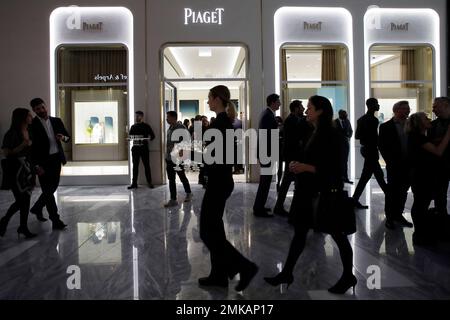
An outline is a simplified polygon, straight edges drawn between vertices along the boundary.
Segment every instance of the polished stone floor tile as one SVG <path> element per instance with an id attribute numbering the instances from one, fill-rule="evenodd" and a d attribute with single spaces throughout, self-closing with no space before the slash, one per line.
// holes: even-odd
<path id="1" fill-rule="evenodd" d="M 304 251 L 295 268 L 295 281 L 288 289 L 285 285 L 273 287 L 264 282 L 263 277 L 274 275 L 282 269 L 294 231 L 285 218 L 277 216 L 271 219 L 255 218 L 251 212 L 258 184 L 236 183 L 234 191 L 227 203 L 224 219 L 227 237 L 236 248 L 259 266 L 259 271 L 248 288 L 242 292 L 234 291 L 238 278 L 231 281 L 228 289 L 198 287 L 197 279 L 209 273 L 209 253 L 199 236 L 199 213 L 204 190 L 196 184 L 192 186 L 194 196 L 192 202 L 183 202 L 184 194 L 179 184 L 179 206 L 164 209 L 163 204 L 169 197 L 168 186 L 160 186 L 154 189 L 142 187 L 129 192 L 125 186 L 81 187 L 60 187 L 56 195 L 62 220 L 69 225 L 65 231 L 52 231 L 50 222 L 41 223 L 31 214 L 29 218 L 29 228 L 39 236 L 31 240 L 17 239 L 18 213 L 11 219 L 5 237 L 0 239 L 0 299 L 140 299 L 159 300 L 163 299 L 230 300 L 256 299 L 267 300 L 315 300 L 450 299 L 450 243 L 441 243 L 435 247 L 417 247 L 412 244 L 412 229 L 387 230 L 384 226 L 384 196 L 374 180 L 360 199 L 371 208 L 357 211 L 358 232 L 348 238 L 354 250 L 354 272 L 358 280 L 355 292 L 339 296 L 331 294 L 327 291 L 339 278 L 342 271 L 339 251 L 330 236 L 310 231 Z M 13 198 L 9 192 L 0 190 L 0 212 L 5 213 Z M 274 183 L 266 206 L 273 207 L 277 198 Z M 405 217 L 411 221 L 412 193 L 407 200 Z M 75 288 L 74 270 L 79 270 L 80 289 Z M 291 190 L 284 205 L 288 210 L 292 197 Z M 33 194 L 33 203 L 39 195 L 38 188 Z M 375 278 L 374 270 L 380 272 L 379 279 Z"/>

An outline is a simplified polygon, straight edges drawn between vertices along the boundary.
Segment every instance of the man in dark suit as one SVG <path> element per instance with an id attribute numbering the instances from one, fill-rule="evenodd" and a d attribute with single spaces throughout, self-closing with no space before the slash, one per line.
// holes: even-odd
<path id="1" fill-rule="evenodd" d="M 366 102 L 367 109 L 368 109 L 365 115 L 358 119 L 355 138 L 360 140 L 361 146 L 361 154 L 364 158 L 364 164 L 360 179 L 357 185 L 354 193 L 352 197 L 356 208 L 361 209 L 368 209 L 368 205 L 363 205 L 358 201 L 367 183 L 373 174 L 382 190 L 386 194 L 387 185 L 384 179 L 384 174 L 379 163 L 378 142 L 378 127 L 379 123 L 378 118 L 375 117 L 375 112 L 379 111 L 379 104 L 377 99 L 373 98 L 369 98 Z"/>
<path id="2" fill-rule="evenodd" d="M 353 134 L 352 126 L 349 120 L 348 121 L 348 116 L 346 111 L 342 109 L 338 111 L 338 119 L 335 119 L 335 123 L 337 128 L 341 131 L 343 135 L 346 139 L 345 140 L 344 149 L 342 154 L 343 158 L 342 165 L 343 163 L 342 173 L 343 171 L 343 181 L 346 183 L 353 184 L 353 182 L 349 180 L 348 173 L 348 159 L 350 148 L 350 140 Z"/>
<path id="3" fill-rule="evenodd" d="M 437 159 L 436 160 L 436 165 L 440 174 L 437 181 L 434 192 L 434 200 L 436 213 L 444 217 L 448 217 L 447 206 L 447 193 L 450 177 L 450 144 L 444 152 L 443 156 Z M 450 124 L 450 97 L 439 97 L 434 99 L 433 108 L 433 112 L 437 118 L 432 121 L 432 127 L 428 131 L 428 135 L 434 144 L 438 145 L 442 140 L 446 133 Z"/>
<path id="4" fill-rule="evenodd" d="M 138 187 L 139 163 L 141 158 L 143 164 L 146 178 L 149 188 L 153 189 L 152 179 L 150 167 L 149 154 L 149 150 L 148 141 L 142 139 L 148 139 L 151 141 L 155 139 L 155 135 L 150 125 L 144 122 L 144 113 L 141 111 L 135 111 L 135 124 L 130 128 L 129 135 L 137 139 L 133 140 L 132 155 L 133 170 L 132 183 L 127 189 L 134 189 Z"/>
<path id="5" fill-rule="evenodd" d="M 408 101 L 400 101 L 394 104 L 393 109 L 394 115 L 392 119 L 380 125 L 379 132 L 379 149 L 386 163 L 387 179 L 387 189 L 385 205 L 385 211 L 386 219 L 385 226 L 389 229 L 394 229 L 396 224 L 407 227 L 413 227 L 412 223 L 408 222 L 403 216 L 403 212 L 407 198 L 407 193 L 410 186 L 409 171 L 409 167 L 407 157 L 407 136 L 405 130 L 405 124 L 410 112 Z"/>
<path id="6" fill-rule="evenodd" d="M 67 164 L 61 142 L 70 142 L 70 136 L 65 128 L 61 118 L 49 117 L 47 108 L 44 102 L 41 98 L 36 98 L 30 101 L 33 112 L 37 115 L 33 120 L 31 127 L 33 142 L 31 152 L 31 159 L 40 182 L 42 193 L 39 198 L 30 210 L 31 213 L 35 214 L 40 221 L 46 221 L 42 213 L 43 206 L 46 206 L 53 229 L 62 230 L 67 226 L 60 219 L 56 202 L 54 197 L 54 193 L 58 187 L 60 178 L 61 165 Z"/>
<path id="7" fill-rule="evenodd" d="M 295 175 L 289 169 L 289 162 L 296 160 L 300 160 L 296 158 L 298 154 L 301 142 L 300 120 L 300 116 L 303 116 L 304 108 L 301 101 L 297 100 L 293 100 L 290 104 L 290 113 L 284 122 L 284 141 L 282 155 L 285 163 L 283 176 L 276 203 L 273 212 L 278 215 L 287 216 L 288 212 L 284 208 L 284 202 L 291 183 L 295 180 Z"/>
<path id="8" fill-rule="evenodd" d="M 259 184 L 253 208 L 254 215 L 258 217 L 273 217 L 273 215 L 269 214 L 270 209 L 264 207 L 267 200 L 268 195 L 273 176 L 273 174 L 269 174 L 273 165 L 270 160 L 266 163 L 261 162 L 259 146 L 265 144 L 267 147 L 267 154 L 270 158 L 274 157 L 272 153 L 278 153 L 280 150 L 272 150 L 270 139 L 272 130 L 278 129 L 278 125 L 275 117 L 275 113 L 279 108 L 281 104 L 280 102 L 279 95 L 275 94 L 271 94 L 266 98 L 267 108 L 262 112 L 259 124 L 259 130 L 263 129 L 267 131 L 267 141 L 261 141 L 261 131 L 259 131 L 258 152 L 258 158 L 260 161 L 261 171 Z"/>

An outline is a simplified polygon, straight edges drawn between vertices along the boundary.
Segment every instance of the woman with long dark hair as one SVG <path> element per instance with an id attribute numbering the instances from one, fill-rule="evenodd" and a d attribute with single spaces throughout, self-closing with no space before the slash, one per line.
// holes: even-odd
<path id="1" fill-rule="evenodd" d="M 18 235 L 22 234 L 27 238 L 35 237 L 37 235 L 30 232 L 27 225 L 32 190 L 34 186 L 34 176 L 32 173 L 31 166 L 29 161 L 30 147 L 32 143 L 28 130 L 33 118 L 31 113 L 28 109 L 22 108 L 17 108 L 13 111 L 12 118 L 11 127 L 5 134 L 3 142 L 2 149 L 6 157 L 7 165 L 7 172 L 3 172 L 7 177 L 8 185 L 11 189 L 15 199 L 15 202 L 10 207 L 4 217 L 0 219 L 0 236 L 4 236 L 9 220 L 16 212 L 20 210 L 20 225 L 17 231 Z"/>
<path id="2" fill-rule="evenodd" d="M 235 289 L 240 292 L 245 289 L 257 272 L 258 269 L 256 265 L 247 259 L 238 251 L 233 246 L 226 238 L 223 221 L 222 219 L 226 201 L 231 194 L 234 188 L 234 183 L 232 175 L 232 168 L 233 164 L 226 164 L 226 157 L 227 147 L 226 138 L 226 129 L 233 130 L 232 122 L 226 112 L 227 108 L 233 107 L 230 97 L 230 90 L 225 86 L 219 85 L 211 89 L 208 96 L 208 103 L 211 110 L 217 114 L 215 121 L 211 123 L 209 129 L 214 129 L 219 130 L 222 136 L 223 146 L 222 160 L 211 164 L 207 164 L 208 179 L 200 214 L 200 236 L 210 252 L 211 266 L 211 271 L 209 276 L 199 279 L 200 286 L 213 286 L 228 287 L 228 278 L 232 279 L 238 272 L 240 275 L 240 280 Z M 216 159 L 218 153 L 216 148 Z"/>
<path id="3" fill-rule="evenodd" d="M 326 98 L 318 95 L 309 98 L 306 114 L 308 120 L 314 127 L 314 131 L 305 149 L 303 162 L 292 161 L 289 165 L 289 170 L 297 175 L 297 180 L 295 192 L 299 200 L 294 219 L 295 232 L 284 267 L 280 273 L 274 277 L 265 277 L 266 282 L 274 286 L 284 283 L 290 284 L 294 281 L 293 273 L 295 265 L 305 246 L 307 234 L 310 228 L 319 227 L 314 225 L 314 200 L 319 192 L 343 191 L 341 156 L 343 148 L 343 135 L 332 125 L 333 111 L 330 101 Z M 328 290 L 333 293 L 343 294 L 351 287 L 355 287 L 357 280 L 352 271 L 353 251 L 345 233 L 337 229 L 328 232 L 336 243 L 339 249 L 343 267 L 343 273 L 339 281 Z"/>

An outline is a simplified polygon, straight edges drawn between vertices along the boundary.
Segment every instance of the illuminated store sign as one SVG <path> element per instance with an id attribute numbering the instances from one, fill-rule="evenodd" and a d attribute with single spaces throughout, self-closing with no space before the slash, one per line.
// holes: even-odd
<path id="1" fill-rule="evenodd" d="M 102 28 L 103 22 L 93 23 L 88 23 L 84 22 L 83 25 L 83 31 L 102 31 Z"/>
<path id="2" fill-rule="evenodd" d="M 306 22 L 306 20 L 303 24 L 303 29 L 307 31 L 321 31 L 322 29 L 322 22 L 312 23 Z"/>
<path id="3" fill-rule="evenodd" d="M 408 31 L 409 25 L 409 23 L 400 24 L 392 23 L 390 25 L 390 30 L 393 31 Z"/>
<path id="4" fill-rule="evenodd" d="M 217 8 L 213 11 L 195 11 L 189 8 L 184 8 L 184 25 L 193 24 L 213 24 L 222 25 L 222 13 L 224 12 L 224 8 Z"/>
<path id="5" fill-rule="evenodd" d="M 94 78 L 95 81 L 101 81 L 105 82 L 114 81 L 126 81 L 128 77 L 126 76 L 128 75 L 120 74 L 113 74 L 105 75 L 97 74 Z"/>

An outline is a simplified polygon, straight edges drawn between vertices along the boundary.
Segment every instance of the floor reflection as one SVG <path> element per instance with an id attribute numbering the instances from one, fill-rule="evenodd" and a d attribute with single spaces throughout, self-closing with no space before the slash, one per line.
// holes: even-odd
<path id="1" fill-rule="evenodd" d="M 309 232 L 307 244 L 294 272 L 295 280 L 288 290 L 283 286 L 275 288 L 267 285 L 262 278 L 279 272 L 285 260 L 293 233 L 285 218 L 257 219 L 250 213 L 258 184 L 236 184 L 235 190 L 227 204 L 224 220 L 227 237 L 241 252 L 259 265 L 260 270 L 249 287 L 242 294 L 234 291 L 238 278 L 231 281 L 228 289 L 212 288 L 199 288 L 197 279 L 210 273 L 209 253 L 199 237 L 199 214 L 204 190 L 193 184 L 194 199 L 168 210 L 162 206 L 168 195 L 168 188 L 162 186 L 154 189 L 140 188 L 130 192 L 123 186 L 99 187 L 62 187 L 58 190 L 57 199 L 62 219 L 70 225 L 66 231 L 52 231 L 50 222 L 42 223 L 30 216 L 30 229 L 39 234 L 36 239 L 18 241 L 15 233 L 18 223 L 18 215 L 13 217 L 4 238 L 0 238 L 0 299 L 224 299 L 435 299 L 450 298 L 450 245 L 442 242 L 438 248 L 413 247 L 412 242 L 412 229 L 387 230 L 384 225 L 384 195 L 379 193 L 377 184 L 373 181 L 369 192 L 362 197 L 370 205 L 370 209 L 357 211 L 358 232 L 349 238 L 354 249 L 354 268 L 358 281 L 356 294 L 339 297 L 328 294 L 326 289 L 336 282 L 341 272 L 339 251 L 329 235 Z M 81 267 L 81 290 L 71 290 L 67 288 L 68 268 L 73 265 Z M 380 267 L 382 289 L 376 290 L 367 289 L 368 268 L 373 265 Z M 5 212 L 13 198 L 8 192 L 0 191 L 0 211 Z M 276 191 L 273 184 L 267 205 L 273 207 L 276 199 Z M 409 212 L 412 202 L 412 194 L 408 195 L 406 219 L 411 220 Z M 288 197 L 286 204 L 287 209 L 292 198 Z M 40 194 L 36 190 L 32 202 Z"/>

